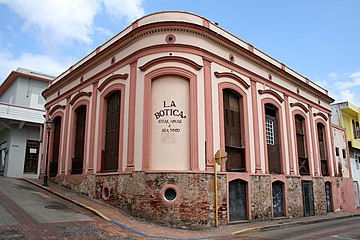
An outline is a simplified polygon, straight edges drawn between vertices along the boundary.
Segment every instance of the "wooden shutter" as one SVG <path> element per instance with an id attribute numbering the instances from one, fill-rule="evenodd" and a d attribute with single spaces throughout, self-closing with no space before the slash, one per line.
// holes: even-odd
<path id="1" fill-rule="evenodd" d="M 106 119 L 105 148 L 104 153 L 104 158 L 103 171 L 118 171 L 118 164 L 119 142 L 120 118 L 120 106 L 121 92 L 117 91 L 112 93 L 106 98 L 107 102 Z"/>
<path id="2" fill-rule="evenodd" d="M 241 116 L 240 101 L 240 97 L 230 90 L 223 90 L 223 99 L 224 121 L 225 143 L 225 149 L 228 154 L 228 159 L 226 163 L 226 167 L 227 171 L 245 171 L 245 150 L 242 141 Z"/>
<path id="3" fill-rule="evenodd" d="M 74 152 L 74 156 L 72 160 L 72 172 L 73 174 L 77 174 L 82 173 L 83 169 L 84 146 L 85 140 L 85 134 L 86 114 L 86 106 L 81 106 L 75 111 L 76 113 L 76 122 L 75 127 L 76 125 L 75 134 L 75 141 L 74 143 L 75 147 Z"/>
<path id="4" fill-rule="evenodd" d="M 266 122 L 265 123 L 267 143 L 268 163 L 268 168 L 270 173 L 281 173 L 281 160 L 280 147 L 279 134 L 277 114 L 278 109 L 274 106 L 270 104 L 266 104 L 265 107 L 265 118 Z"/>
<path id="5" fill-rule="evenodd" d="M 57 175 L 58 168 L 58 164 L 60 145 L 61 123 L 61 119 L 62 118 L 58 117 L 54 119 L 53 135 L 52 154 L 52 160 L 50 161 L 49 172 L 50 177 L 53 177 Z"/>
<path id="6" fill-rule="evenodd" d="M 297 115 L 295 117 L 296 133 L 297 147 L 298 159 L 299 167 L 299 171 L 301 175 L 310 175 L 309 165 L 306 150 L 307 143 L 306 145 L 305 125 L 304 120 L 301 116 Z"/>

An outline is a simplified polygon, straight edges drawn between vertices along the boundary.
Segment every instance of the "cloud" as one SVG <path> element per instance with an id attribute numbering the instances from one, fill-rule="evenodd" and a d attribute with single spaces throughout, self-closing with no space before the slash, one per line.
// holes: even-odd
<path id="1" fill-rule="evenodd" d="M 360 96 L 360 71 L 356 71 L 351 73 L 347 73 L 335 72 L 328 74 L 328 79 L 326 79 L 330 82 L 333 81 L 333 84 L 328 84 L 329 88 L 330 96 L 334 98 L 336 102 L 339 102 L 348 101 L 358 106 L 360 106 L 360 100 L 358 96 Z"/>
<path id="2" fill-rule="evenodd" d="M 143 0 L 124 0 L 120 1 L 116 0 L 50 0 L 0 0 L 0 4 L 4 4 L 24 20 L 22 26 L 22 30 L 33 35 L 46 49 L 51 51 L 58 45 L 71 45 L 75 42 L 90 44 L 92 43 L 92 36 L 94 33 L 94 20 L 95 16 L 104 12 L 111 15 L 111 17 L 118 19 L 124 18 L 129 22 L 140 17 L 145 13 L 141 5 Z"/>
<path id="3" fill-rule="evenodd" d="M 21 67 L 29 69 L 51 75 L 57 76 L 68 68 L 74 60 L 69 58 L 61 61 L 57 58 L 53 58 L 49 56 L 45 55 L 26 53 L 22 53 L 18 58 L 14 58 L 10 52 L 3 49 L 0 53 L 0 83 L 9 75 L 11 71 L 15 70 L 19 67 Z"/>
<path id="4" fill-rule="evenodd" d="M 118 0 L 102 0 L 103 3 L 105 7 L 105 11 L 118 20 L 124 17 L 126 18 L 127 22 L 131 22 L 144 15 L 144 10 L 141 6 L 142 2 L 142 0 L 135 0 L 121 1 L 121 5 Z"/>

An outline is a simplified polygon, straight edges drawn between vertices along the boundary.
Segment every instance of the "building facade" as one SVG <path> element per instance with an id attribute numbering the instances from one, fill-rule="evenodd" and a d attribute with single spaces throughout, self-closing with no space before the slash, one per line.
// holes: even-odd
<path id="1" fill-rule="evenodd" d="M 215 220 L 214 167 L 218 172 L 219 224 L 284 217 L 299 217 L 330 212 L 340 208 L 338 198 L 346 202 L 350 197 L 353 201 L 353 192 L 344 192 L 342 196 L 335 196 L 342 184 L 348 184 L 348 178 L 340 179 L 334 152 L 330 104 L 333 100 L 326 90 L 274 59 L 204 18 L 190 13 L 180 12 L 160 12 L 143 17 L 92 52 L 55 79 L 49 88 L 42 93 L 46 100 L 46 117 L 55 123 L 50 136 L 50 163 L 52 180 L 72 189 L 121 208 L 133 215 L 163 224 L 196 228 L 214 226 Z M 214 154 L 219 149 L 225 149 L 228 155 L 227 161 L 220 166 L 214 161 Z"/>
<path id="2" fill-rule="evenodd" d="M 343 102 L 341 103 L 337 103 L 332 105 L 332 121 L 346 129 L 347 140 L 349 148 L 350 154 L 350 159 L 352 174 L 355 197 L 356 206 L 360 207 L 359 187 L 360 181 L 360 131 L 359 127 L 360 117 L 360 108 L 349 102 Z"/>
<path id="3" fill-rule="evenodd" d="M 4 81 L 0 87 L 0 173 L 5 176 L 9 177 L 30 178 L 38 178 L 40 173 L 41 153 L 41 129 L 44 122 L 45 109 L 44 108 L 45 101 L 41 94 L 47 87 L 52 77 L 23 68 L 19 68 L 15 71 L 12 71 Z"/>

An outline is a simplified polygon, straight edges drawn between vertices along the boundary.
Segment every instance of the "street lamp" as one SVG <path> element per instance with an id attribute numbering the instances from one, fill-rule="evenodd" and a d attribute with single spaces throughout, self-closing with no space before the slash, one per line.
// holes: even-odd
<path id="1" fill-rule="evenodd" d="M 50 134 L 52 126 L 52 122 L 53 123 L 50 118 L 45 122 L 45 126 L 47 131 L 47 144 L 46 157 L 45 168 L 44 177 L 43 186 L 48 186 L 48 160 L 49 150 Z"/>

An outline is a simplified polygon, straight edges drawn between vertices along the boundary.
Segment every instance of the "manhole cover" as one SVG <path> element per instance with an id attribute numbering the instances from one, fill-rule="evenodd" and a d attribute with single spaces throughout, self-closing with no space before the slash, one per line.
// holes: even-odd
<path id="1" fill-rule="evenodd" d="M 60 210 L 67 209 L 67 206 L 60 204 L 53 204 L 49 205 L 46 205 L 45 208 L 49 209 Z"/>

